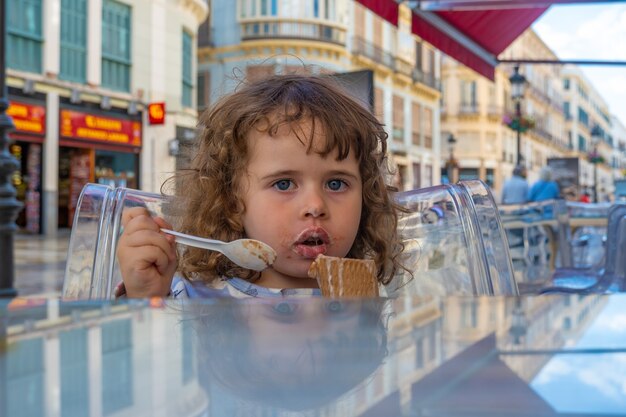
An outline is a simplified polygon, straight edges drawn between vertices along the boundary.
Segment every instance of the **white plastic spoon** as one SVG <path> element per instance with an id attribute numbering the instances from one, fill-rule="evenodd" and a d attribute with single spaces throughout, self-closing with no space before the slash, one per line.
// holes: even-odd
<path id="1" fill-rule="evenodd" d="M 261 271 L 265 269 L 275 261 L 276 257 L 276 252 L 268 245 L 260 241 L 251 239 L 240 239 L 230 242 L 226 242 L 198 237 L 162 228 L 162 232 L 175 236 L 177 243 L 190 246 L 220 252 L 236 264 L 245 268 L 257 271 Z"/>

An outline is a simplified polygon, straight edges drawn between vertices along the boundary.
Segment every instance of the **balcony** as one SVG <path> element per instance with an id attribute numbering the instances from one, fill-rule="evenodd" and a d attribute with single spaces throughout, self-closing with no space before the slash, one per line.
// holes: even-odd
<path id="1" fill-rule="evenodd" d="M 504 107 L 493 104 L 489 104 L 487 110 L 487 115 L 492 118 L 500 118 L 504 115 L 503 108 Z"/>
<path id="2" fill-rule="evenodd" d="M 308 20 L 283 18 L 277 19 L 258 18 L 260 19 L 248 20 L 241 23 L 241 37 L 242 41 L 263 39 L 300 39 L 313 40 L 332 43 L 340 45 L 345 45 L 346 37 L 346 32 L 344 28 L 314 21 Z"/>
<path id="3" fill-rule="evenodd" d="M 379 64 L 381 64 L 395 71 L 396 69 L 396 61 L 393 55 L 383 50 L 383 49 L 364 39 L 359 37 L 354 37 L 352 44 L 352 52 L 366 57 Z"/>
<path id="4" fill-rule="evenodd" d="M 461 103 L 459 107 L 459 114 L 462 115 L 476 115 L 480 112 L 479 111 L 478 103 Z"/>
<path id="5" fill-rule="evenodd" d="M 413 68 L 412 74 L 412 78 L 414 82 L 422 83 L 436 90 L 441 91 L 441 83 L 440 79 L 436 78 L 434 74 L 430 73 L 425 73 L 421 70 L 417 68 Z"/>

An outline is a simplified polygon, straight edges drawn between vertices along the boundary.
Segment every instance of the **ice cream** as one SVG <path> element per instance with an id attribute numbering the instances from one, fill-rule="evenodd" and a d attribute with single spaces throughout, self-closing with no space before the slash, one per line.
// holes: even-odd
<path id="1" fill-rule="evenodd" d="M 312 278 L 317 279 L 323 296 L 336 298 L 343 297 L 376 297 L 379 295 L 378 290 L 378 284 L 376 276 L 376 266 L 374 260 L 363 260 L 333 257 L 319 255 L 311 265 L 307 274 Z"/>

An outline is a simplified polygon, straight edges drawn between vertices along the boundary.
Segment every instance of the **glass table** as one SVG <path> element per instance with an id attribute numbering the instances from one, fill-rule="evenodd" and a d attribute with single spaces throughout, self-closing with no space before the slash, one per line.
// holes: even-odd
<path id="1" fill-rule="evenodd" d="M 18 299 L 0 304 L 0 416 L 9 416 L 383 416 L 513 416 L 626 415 L 626 294 L 580 296 L 576 295 L 509 297 L 411 297 L 388 299 L 340 301 L 320 298 L 303 300 L 251 300 L 215 299 L 181 302 L 158 299 L 117 302 L 64 302 L 54 299 Z"/>

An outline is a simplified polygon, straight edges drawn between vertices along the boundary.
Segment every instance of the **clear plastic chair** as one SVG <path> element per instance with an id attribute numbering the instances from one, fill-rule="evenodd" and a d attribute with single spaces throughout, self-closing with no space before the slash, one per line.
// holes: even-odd
<path id="1" fill-rule="evenodd" d="M 498 207 L 503 226 L 506 230 L 510 252 L 517 281 L 521 292 L 525 284 L 530 283 L 535 285 L 549 280 L 556 266 L 572 266 L 572 253 L 570 248 L 569 217 L 568 211 L 564 200 L 549 200 L 541 202 L 530 203 L 519 205 L 502 205 Z"/>
<path id="2" fill-rule="evenodd" d="M 473 180 L 409 191 L 398 194 L 397 201 L 410 212 L 401 218 L 399 227 L 405 246 L 405 264 L 410 270 L 399 275 L 394 281 L 397 291 L 406 293 L 448 295 L 454 294 L 469 295 L 517 295 L 518 291 L 514 276 L 506 237 L 494 199 L 487 186 L 480 181 Z"/>
<path id="3" fill-rule="evenodd" d="M 569 218 L 569 223 L 571 236 L 570 240 L 572 263 L 560 266 L 567 267 L 584 268 L 587 267 L 602 267 L 605 260 L 607 233 L 607 222 L 608 214 L 611 204 L 609 203 L 589 203 L 567 202 L 567 207 Z"/>
<path id="4" fill-rule="evenodd" d="M 517 295 L 507 243 L 491 193 L 485 185 L 478 181 L 465 181 L 455 185 L 445 185 L 401 193 L 397 200 L 411 212 L 400 221 L 401 232 L 405 238 L 407 265 L 414 277 L 411 281 L 407 274 L 395 278 L 392 292 L 407 291 L 422 294 L 440 294 Z M 87 184 L 79 197 L 70 240 L 63 292 L 63 299 L 111 299 L 116 283 L 122 281 L 114 251 L 121 231 L 121 214 L 126 207 L 142 206 L 176 226 L 175 204 L 161 195 L 123 188 L 117 188 L 96 184 Z"/>
<path id="5" fill-rule="evenodd" d="M 163 217 L 173 223 L 173 217 L 165 196 L 120 187 L 116 188 L 104 185 L 89 183 L 83 189 L 78 200 L 70 238 L 62 296 L 65 299 L 109 299 L 113 297 L 114 287 L 121 279 L 115 255 L 117 240 L 122 230 L 121 221 L 122 211 L 126 208 L 141 206 L 145 207 L 153 214 Z"/>
<path id="6" fill-rule="evenodd" d="M 626 204 L 614 204 L 608 211 L 608 219 L 605 261 L 603 267 L 573 268 L 557 268 L 551 279 L 550 283 L 537 290 L 537 292 L 546 293 L 558 292 L 587 294 L 592 293 L 621 292 L 626 290 L 626 241 Z"/>

